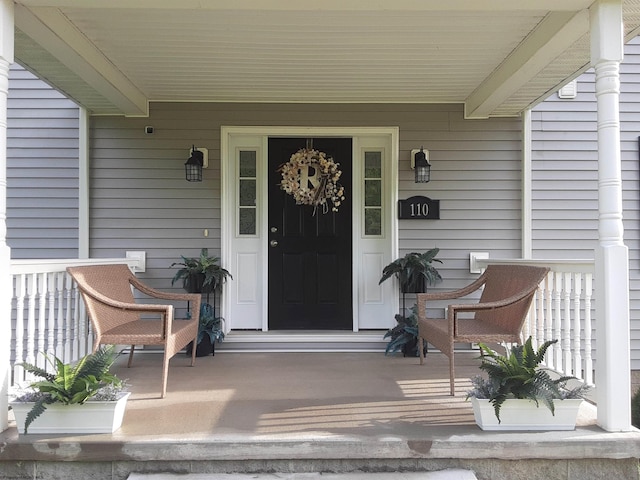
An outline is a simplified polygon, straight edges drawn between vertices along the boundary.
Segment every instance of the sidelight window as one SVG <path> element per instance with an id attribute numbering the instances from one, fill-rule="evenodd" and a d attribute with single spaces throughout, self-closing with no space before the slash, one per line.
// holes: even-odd
<path id="1" fill-rule="evenodd" d="M 254 150 L 240 150 L 238 160 L 239 161 L 238 176 L 238 217 L 239 235 L 256 235 L 257 231 L 257 152 Z"/>
<path id="2" fill-rule="evenodd" d="M 365 236 L 382 236 L 383 204 L 382 152 L 378 151 L 366 151 L 364 161 L 364 232 Z"/>

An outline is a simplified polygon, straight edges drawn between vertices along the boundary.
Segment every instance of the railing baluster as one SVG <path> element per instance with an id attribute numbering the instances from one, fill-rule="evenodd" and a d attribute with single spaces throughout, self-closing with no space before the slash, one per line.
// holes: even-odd
<path id="1" fill-rule="evenodd" d="M 563 362 L 563 366 L 562 371 L 567 375 L 571 375 L 571 359 L 572 361 L 571 349 L 571 274 L 567 272 L 563 274 L 563 300 L 564 312 L 562 334 L 562 340 L 558 343 L 562 342 Z"/>
<path id="2" fill-rule="evenodd" d="M 544 308 L 545 290 L 543 285 L 546 285 L 547 280 L 546 278 L 538 289 L 536 293 L 537 308 L 538 314 L 537 318 L 536 333 L 535 344 L 537 348 L 543 340 L 544 336 L 544 323 L 545 321 Z"/>
<path id="3" fill-rule="evenodd" d="M 581 306 L 582 284 L 582 273 L 574 273 L 574 299 L 573 336 L 573 344 L 572 348 L 573 352 L 573 375 L 580 379 L 584 379 L 584 373 L 582 368 L 581 345 Z"/>
<path id="4" fill-rule="evenodd" d="M 593 371 L 592 348 L 591 300 L 592 296 L 592 274 L 588 272 L 585 276 L 585 293 L 584 310 L 585 314 L 584 323 L 584 350 L 585 376 L 584 374 L 585 382 L 589 385 L 593 385 Z"/>
<path id="5" fill-rule="evenodd" d="M 16 310 L 15 339 L 14 349 L 15 353 L 14 372 L 14 381 L 19 383 L 24 381 L 24 370 L 21 364 L 25 361 L 24 354 L 25 350 L 24 339 L 24 310 L 25 286 L 25 274 L 20 274 L 15 279 Z"/>
<path id="6" fill-rule="evenodd" d="M 67 363 L 71 361 L 72 331 L 72 317 L 73 313 L 72 308 L 73 297 L 74 295 L 73 286 L 70 282 L 69 278 L 67 278 L 67 283 L 68 287 L 65 292 L 66 302 L 65 329 L 64 354 L 64 362 Z M 69 277 L 68 274 L 65 275 Z"/>
<path id="7" fill-rule="evenodd" d="M 80 296 L 79 291 L 76 284 L 73 288 L 73 297 L 74 301 L 73 310 L 72 322 L 73 328 L 73 335 L 72 348 L 70 360 L 74 361 L 80 358 L 79 351 L 79 345 L 80 341 L 79 334 L 79 321 L 80 323 L 79 314 Z"/>
<path id="8" fill-rule="evenodd" d="M 58 272 L 56 276 L 57 311 L 57 323 L 56 321 L 57 332 L 55 350 L 55 355 L 60 358 L 62 358 L 64 354 L 64 328 L 65 324 L 64 319 L 64 284 L 65 274 Z"/>
<path id="9" fill-rule="evenodd" d="M 47 340 L 46 351 L 49 356 L 55 355 L 55 331 L 56 327 L 55 320 L 55 274 L 51 273 L 46 274 L 47 280 L 47 284 L 49 287 L 46 292 L 48 305 L 47 324 Z"/>
<path id="10" fill-rule="evenodd" d="M 550 272 L 547 277 L 545 284 L 546 288 L 546 304 L 545 335 L 540 341 L 543 343 L 553 337 L 553 287 L 555 275 L 553 272 Z M 547 356 L 547 366 L 554 369 L 554 357 L 552 351 Z"/>
<path id="11" fill-rule="evenodd" d="M 47 275 L 42 273 L 37 275 L 37 290 L 38 310 L 37 317 L 38 315 L 37 328 L 37 349 L 35 353 L 36 359 L 36 364 L 42 368 L 46 369 L 47 363 L 43 354 L 46 350 L 45 344 L 46 332 L 46 301 L 47 279 Z"/>
<path id="12" fill-rule="evenodd" d="M 29 274 L 27 278 L 27 297 L 28 301 L 27 326 L 27 340 L 26 363 L 35 364 L 35 319 L 36 297 L 36 274 Z"/>
<path id="13" fill-rule="evenodd" d="M 561 330 L 562 326 L 562 310 L 561 306 L 562 294 L 562 274 L 558 272 L 554 274 L 554 321 L 553 319 L 554 327 L 554 333 L 551 339 L 558 340 L 552 347 L 554 360 L 554 366 L 557 370 L 562 371 L 562 355 L 561 342 L 562 334 Z"/>
<path id="14" fill-rule="evenodd" d="M 79 345 L 78 354 L 78 359 L 86 354 L 87 346 L 87 334 L 85 310 L 83 302 L 80 302 L 77 312 L 78 318 L 78 337 L 77 335 Z"/>

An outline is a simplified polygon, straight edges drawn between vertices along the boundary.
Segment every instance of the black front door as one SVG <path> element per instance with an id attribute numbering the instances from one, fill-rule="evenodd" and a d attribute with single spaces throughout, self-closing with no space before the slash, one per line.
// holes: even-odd
<path id="1" fill-rule="evenodd" d="M 350 138 L 315 138 L 310 141 L 304 138 L 270 138 L 268 151 L 269 161 L 269 255 L 268 266 L 269 270 L 268 301 L 269 329 L 352 329 L 352 204 L 351 200 L 352 142 Z M 345 188 L 345 199 L 335 213 L 329 208 L 326 214 L 320 206 L 315 211 L 313 206 L 296 204 L 294 197 L 280 189 L 282 177 L 278 169 L 298 150 L 311 145 L 313 149 L 323 152 L 337 162 L 342 173 L 339 181 Z"/>

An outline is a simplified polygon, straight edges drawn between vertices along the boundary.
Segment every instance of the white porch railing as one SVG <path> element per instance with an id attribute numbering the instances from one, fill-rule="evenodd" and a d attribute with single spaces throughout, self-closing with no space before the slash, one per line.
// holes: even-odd
<path id="1" fill-rule="evenodd" d="M 116 258 L 112 259 L 18 260 L 10 262 L 13 285 L 10 378 L 11 385 L 27 380 L 21 363 L 25 362 L 37 365 L 42 368 L 49 368 L 42 353 L 56 356 L 66 362 L 72 362 L 83 356 L 92 349 L 92 332 L 77 287 L 66 272 L 66 267 L 73 265 L 126 263 L 135 271 L 140 265 L 140 258 Z"/>
<path id="2" fill-rule="evenodd" d="M 68 265 L 127 263 L 134 271 L 140 266 L 138 258 L 120 259 L 66 260 L 43 260 L 13 261 L 11 265 L 13 281 L 13 311 L 11 339 L 11 384 L 25 380 L 24 373 L 19 364 L 25 362 L 44 366 L 44 359 L 41 352 L 55 355 L 67 362 L 75 360 L 91 350 L 92 333 L 76 288 L 65 270 Z M 478 260 L 479 267 L 493 263 L 514 263 L 544 265 L 551 267 L 551 273 L 541 285 L 532 305 L 531 311 L 523 333 L 524 339 L 531 335 L 536 346 L 547 340 L 558 339 L 558 343 L 548 351 L 547 366 L 567 375 L 573 375 L 589 384 L 593 384 L 593 345 L 592 308 L 594 263 L 590 261 L 506 260 Z"/>
<path id="3" fill-rule="evenodd" d="M 514 260 L 476 259 L 478 266 L 485 267 L 489 264 L 520 264 L 548 266 L 551 270 L 546 279 L 542 282 L 533 302 L 527 321 L 523 330 L 523 340 L 531 336 L 536 347 L 548 340 L 559 340 L 547 351 L 546 366 L 565 375 L 574 376 L 589 385 L 593 385 L 594 359 L 594 344 L 592 318 L 592 300 L 594 293 L 593 277 L 595 269 L 594 261 L 587 260 Z"/>

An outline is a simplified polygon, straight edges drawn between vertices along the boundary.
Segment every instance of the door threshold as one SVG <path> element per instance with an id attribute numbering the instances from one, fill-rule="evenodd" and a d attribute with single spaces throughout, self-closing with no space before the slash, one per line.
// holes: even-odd
<path id="1" fill-rule="evenodd" d="M 240 352 L 244 351 L 261 352 L 384 352 L 388 340 L 383 338 L 387 330 L 370 330 L 357 332 L 338 330 L 278 330 L 276 331 L 232 331 L 226 334 L 224 341 L 216 346 L 216 351 L 225 352 Z"/>

